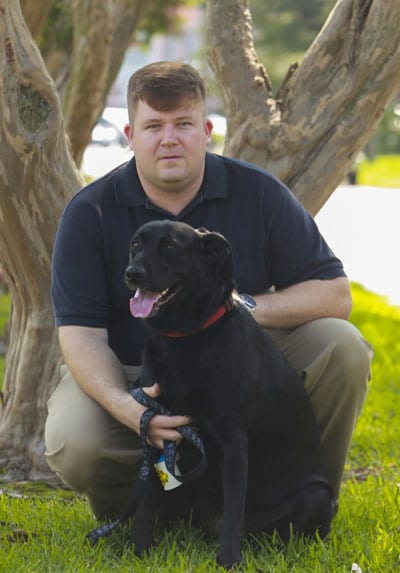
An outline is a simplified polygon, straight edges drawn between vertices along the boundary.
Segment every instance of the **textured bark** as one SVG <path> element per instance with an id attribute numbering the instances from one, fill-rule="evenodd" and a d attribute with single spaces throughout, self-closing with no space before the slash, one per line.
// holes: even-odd
<path id="1" fill-rule="evenodd" d="M 76 163 L 80 165 L 84 151 L 90 140 L 92 130 L 105 105 L 107 95 L 119 70 L 128 45 L 146 7 L 146 0 L 92 0 L 84 2 L 80 0 L 71 0 L 70 8 L 72 15 L 73 43 L 71 52 L 58 46 L 41 44 L 47 68 L 56 83 L 62 103 L 66 130 L 70 140 L 71 151 Z M 39 36 L 50 10 L 52 3 L 48 0 L 23 0 L 21 4 L 26 22 L 33 36 Z"/>
<path id="2" fill-rule="evenodd" d="M 33 37 L 35 37 L 41 32 L 49 14 L 52 6 L 52 0 L 21 0 L 21 6 L 25 21 Z"/>
<path id="3" fill-rule="evenodd" d="M 46 413 L 46 401 L 56 382 L 59 353 L 49 296 L 50 265 L 53 240 L 61 211 L 66 202 L 82 184 L 67 147 L 57 92 L 22 17 L 19 2 L 12 0 L 0 0 L 0 261 L 9 286 L 13 305 L 6 365 L 0 412 L 0 464 L 8 467 L 10 475 L 16 477 L 36 477 L 49 473 L 43 457 L 43 430 Z"/>
<path id="4" fill-rule="evenodd" d="M 316 214 L 352 166 L 359 151 L 363 149 L 383 115 L 385 108 L 400 89 L 399 59 L 400 55 L 400 3 L 396 0 L 339 0 L 327 21 L 300 64 L 292 66 L 274 98 L 266 70 L 258 60 L 254 48 L 251 27 L 251 19 L 247 0 L 208 0 L 207 24 L 209 61 L 221 88 L 228 122 L 228 132 L 225 153 L 256 163 L 270 170 L 289 185 L 301 202 L 312 214 Z"/>
<path id="5" fill-rule="evenodd" d="M 79 0 L 72 0 L 74 39 L 68 80 L 63 101 L 63 107 L 66 130 L 69 136 L 73 155 L 76 163 L 80 164 L 85 149 L 90 140 L 92 130 L 105 105 L 106 97 L 120 67 L 126 49 L 140 18 L 145 0 L 118 0 L 92 0 L 86 3 Z"/>

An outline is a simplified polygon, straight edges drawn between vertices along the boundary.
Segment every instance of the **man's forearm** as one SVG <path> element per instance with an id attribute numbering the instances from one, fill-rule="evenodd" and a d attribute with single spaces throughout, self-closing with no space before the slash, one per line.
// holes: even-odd
<path id="1" fill-rule="evenodd" d="M 60 344 L 65 361 L 73 377 L 83 390 L 96 401 L 115 418 L 138 433 L 140 416 L 144 409 L 129 394 L 123 369 L 117 357 L 108 345 L 107 332 L 101 329 L 71 326 L 59 327 L 59 336 Z"/>
<path id="2" fill-rule="evenodd" d="M 59 327 L 59 339 L 64 358 L 73 378 L 87 394 L 95 400 L 118 421 L 139 434 L 141 417 L 146 408 L 134 400 L 128 391 L 127 384 L 123 368 L 117 357 L 108 344 L 107 330 L 73 326 Z M 147 439 L 154 446 L 162 449 L 164 440 L 176 441 L 181 437 L 175 428 L 190 423 L 190 419 L 185 416 L 173 416 L 155 415 L 149 423 Z M 156 385 L 145 391 L 155 399 L 160 392 Z"/>
<path id="3" fill-rule="evenodd" d="M 351 310 L 351 296 L 347 278 L 341 277 L 333 280 L 312 280 L 300 283 L 273 293 L 254 296 L 257 305 L 254 316 L 258 323 L 265 328 L 292 328 L 312 320 L 325 317 L 334 317 L 347 319 Z"/>

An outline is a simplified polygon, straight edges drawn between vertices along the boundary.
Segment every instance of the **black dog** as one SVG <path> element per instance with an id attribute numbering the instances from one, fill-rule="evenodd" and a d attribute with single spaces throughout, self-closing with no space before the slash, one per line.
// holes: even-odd
<path id="1" fill-rule="evenodd" d="M 335 507 L 332 491 L 324 474 L 320 457 L 320 443 L 317 425 L 301 380 L 266 333 L 243 305 L 235 301 L 232 256 L 229 242 L 219 234 L 195 229 L 183 223 L 163 221 L 148 223 L 139 228 L 131 241 L 129 265 L 126 270 L 126 283 L 136 293 L 131 302 L 131 313 L 145 320 L 149 333 L 143 357 L 141 385 L 157 383 L 161 386 L 163 404 L 173 413 L 190 415 L 200 432 L 208 462 L 204 475 L 195 482 L 167 492 L 163 491 L 155 472 L 150 472 L 137 510 L 132 540 L 138 554 L 150 547 L 156 513 L 162 520 L 191 514 L 193 523 L 203 524 L 215 515 L 220 514 L 220 545 L 217 560 L 220 565 L 229 568 L 240 562 L 243 536 L 248 533 L 277 531 L 284 540 L 288 540 L 292 530 L 311 537 L 318 531 L 321 538 L 328 534 Z M 183 441 L 178 449 L 183 469 L 197 463 L 194 450 Z"/>

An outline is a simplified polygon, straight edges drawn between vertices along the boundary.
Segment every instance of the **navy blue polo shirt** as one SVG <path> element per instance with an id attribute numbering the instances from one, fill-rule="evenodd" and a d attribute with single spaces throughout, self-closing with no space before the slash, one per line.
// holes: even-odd
<path id="1" fill-rule="evenodd" d="M 123 364 L 139 365 L 146 331 L 140 320 L 132 317 L 129 310 L 129 298 L 133 295 L 124 282 L 124 272 L 128 262 L 130 239 L 139 226 L 149 221 L 162 219 L 181 220 L 197 228 L 202 227 L 222 233 L 229 241 L 233 249 L 235 279 L 239 291 L 254 294 L 262 293 L 272 286 L 279 289 L 310 279 L 329 279 L 345 275 L 342 264 L 334 255 L 320 234 L 313 219 L 286 187 L 269 173 L 256 166 L 240 161 L 207 153 L 204 180 L 197 196 L 177 217 L 151 204 L 144 192 L 138 177 L 134 158 L 84 188 L 74 196 L 63 213 L 55 241 L 52 270 L 52 296 L 57 326 L 72 325 L 107 328 L 109 336 L 109 343 Z"/>

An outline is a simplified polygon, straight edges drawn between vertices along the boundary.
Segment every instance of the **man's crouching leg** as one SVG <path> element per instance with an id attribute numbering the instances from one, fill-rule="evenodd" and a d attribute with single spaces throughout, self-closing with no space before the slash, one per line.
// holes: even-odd
<path id="1" fill-rule="evenodd" d="M 125 507 L 141 464 L 142 450 L 138 436 L 132 431 L 118 422 L 95 401 L 86 394 L 73 379 L 67 369 L 62 367 L 62 380 L 48 401 L 48 416 L 45 427 L 46 459 L 49 466 L 61 479 L 68 486 L 75 491 L 86 495 L 95 516 L 99 519 L 112 519 L 119 516 Z"/>
<path id="2" fill-rule="evenodd" d="M 270 333 L 287 357 L 289 361 L 303 377 L 305 387 L 321 432 L 322 451 L 323 461 L 327 474 L 336 496 L 338 496 L 346 458 L 350 445 L 354 428 L 366 396 L 372 357 L 372 348 L 355 327 L 348 321 L 332 318 L 323 318 L 306 323 L 299 327 L 284 331 L 270 331 Z"/>

